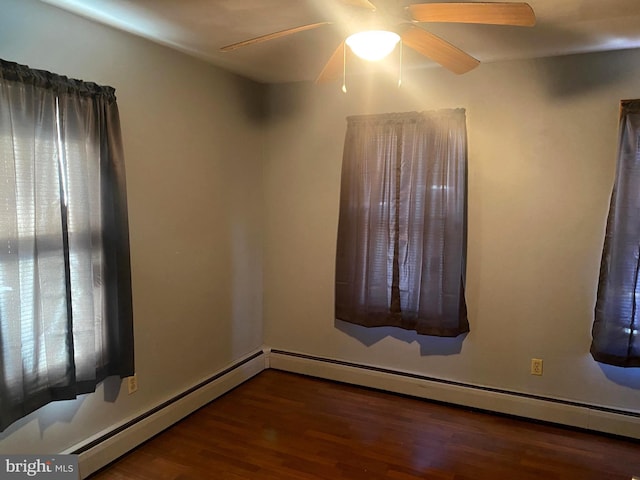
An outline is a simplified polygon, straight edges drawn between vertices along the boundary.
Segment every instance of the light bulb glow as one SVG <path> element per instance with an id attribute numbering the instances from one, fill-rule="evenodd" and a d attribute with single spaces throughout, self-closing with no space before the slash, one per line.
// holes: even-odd
<path id="1" fill-rule="evenodd" d="M 384 58 L 392 52 L 397 44 L 400 40 L 400 36 L 393 32 L 381 30 L 370 30 L 356 33 L 350 36 L 346 39 L 346 43 L 357 57 L 370 61 L 378 61 Z"/>

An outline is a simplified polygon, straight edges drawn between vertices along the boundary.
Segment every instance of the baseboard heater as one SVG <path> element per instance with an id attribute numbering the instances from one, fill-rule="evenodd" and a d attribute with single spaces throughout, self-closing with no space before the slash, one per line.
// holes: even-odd
<path id="1" fill-rule="evenodd" d="M 436 378 L 410 372 L 281 350 L 266 348 L 250 354 L 179 394 L 137 416 L 98 434 L 63 452 L 79 455 L 80 478 L 85 478 L 179 421 L 183 418 L 266 369 L 271 368 L 440 402 L 615 435 L 640 440 L 640 413 L 511 391 Z"/>
<path id="2" fill-rule="evenodd" d="M 267 367 L 265 351 L 261 350 L 243 358 L 190 388 L 114 428 L 101 432 L 84 442 L 60 453 L 77 454 L 79 457 L 80 478 L 85 478 L 128 452 L 147 440 L 173 425 L 188 415 L 261 372 Z"/>
<path id="3" fill-rule="evenodd" d="M 453 381 L 431 377 L 415 373 L 333 359 L 276 349 L 268 351 L 268 365 L 272 368 L 367 387 L 486 411 L 504 414 L 636 439 L 640 439 L 640 412 L 622 410 L 566 400 Z"/>

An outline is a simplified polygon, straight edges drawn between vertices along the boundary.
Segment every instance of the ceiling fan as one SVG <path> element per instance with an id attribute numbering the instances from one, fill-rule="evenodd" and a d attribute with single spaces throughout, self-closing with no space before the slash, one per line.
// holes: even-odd
<path id="1" fill-rule="evenodd" d="M 357 28 L 350 28 L 357 33 L 365 31 L 384 32 L 394 39 L 388 48 L 389 52 L 393 50 L 397 42 L 401 41 L 403 45 L 436 62 L 456 74 L 463 74 L 475 68 L 480 61 L 438 36 L 424 29 L 417 24 L 433 22 L 482 24 L 532 27 L 537 21 L 532 8 L 527 3 L 517 2 L 484 2 L 410 3 L 400 0 L 339 0 L 340 3 L 355 11 L 353 24 L 357 24 Z M 343 70 L 347 54 L 347 45 L 359 56 L 352 42 L 355 35 L 351 35 L 341 42 L 334 52 L 315 81 L 320 83 L 337 79 Z M 282 30 L 224 46 L 220 50 L 224 52 L 328 25 L 334 23 L 325 21 Z M 372 40 L 365 40 L 365 44 L 371 46 Z"/>

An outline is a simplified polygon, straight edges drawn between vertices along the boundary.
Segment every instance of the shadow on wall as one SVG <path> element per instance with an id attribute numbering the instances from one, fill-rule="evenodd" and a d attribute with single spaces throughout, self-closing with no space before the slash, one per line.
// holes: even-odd
<path id="1" fill-rule="evenodd" d="M 4 431 L 0 432 L 0 441 L 10 438 L 14 434 L 25 427 L 32 422 L 37 421 L 41 440 L 44 436 L 45 431 L 55 424 L 60 423 L 70 424 L 85 400 L 87 396 L 82 396 L 75 400 L 55 401 L 48 404 L 9 425 Z"/>
<path id="2" fill-rule="evenodd" d="M 229 83 L 235 90 L 235 94 L 247 118 L 251 120 L 254 124 L 261 125 L 265 124 L 268 119 L 267 94 L 268 90 L 267 85 L 263 84 L 238 76 L 234 76 L 236 81 Z"/>
<path id="3" fill-rule="evenodd" d="M 103 382 L 104 397 L 104 401 L 110 403 L 115 403 L 119 395 L 121 389 L 121 385 L 123 381 L 119 376 L 111 376 L 106 378 Z"/>
<path id="4" fill-rule="evenodd" d="M 633 50 L 623 50 L 615 52 L 588 53 L 588 59 L 583 55 L 572 55 L 558 58 L 554 57 L 543 59 L 541 66 L 541 83 L 546 86 L 547 90 L 552 96 L 557 98 L 581 95 L 587 92 L 605 89 L 620 82 L 626 78 L 633 78 L 636 74 L 634 67 L 638 60 L 638 52 Z"/>
<path id="5" fill-rule="evenodd" d="M 635 390 L 640 390 L 640 368 L 628 368 L 618 367 L 600 363 L 598 365 L 608 379 L 617 384 Z"/>
<path id="6" fill-rule="evenodd" d="M 13 434 L 20 430 L 33 421 L 37 421 L 41 439 L 43 438 L 44 432 L 54 425 L 60 423 L 71 424 L 74 418 L 81 408 L 88 396 L 93 394 L 80 395 L 77 399 L 69 400 L 53 401 L 45 405 L 39 409 L 9 425 L 4 431 L 0 432 L 0 441 L 9 438 Z M 122 380 L 117 376 L 110 376 L 102 382 L 105 402 L 115 403 L 119 395 Z"/>
<path id="7" fill-rule="evenodd" d="M 366 327 L 339 320 L 335 320 L 335 327 L 339 330 L 357 340 L 367 347 L 371 346 L 387 337 L 391 337 L 409 344 L 415 342 L 420 345 L 420 356 L 445 356 L 459 354 L 462 349 L 462 345 L 467 334 L 460 335 L 457 337 L 440 337 L 420 335 L 413 331 L 405 330 L 395 327 Z"/>

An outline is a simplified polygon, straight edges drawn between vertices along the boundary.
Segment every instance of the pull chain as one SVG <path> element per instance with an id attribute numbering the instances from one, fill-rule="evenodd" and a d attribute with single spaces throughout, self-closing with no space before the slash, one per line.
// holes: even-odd
<path id="1" fill-rule="evenodd" d="M 403 43 L 402 39 L 400 39 L 400 43 L 399 48 L 400 46 L 399 57 L 399 69 L 398 84 L 398 88 L 400 88 L 402 84 L 402 70 L 403 50 Z"/>
<path id="2" fill-rule="evenodd" d="M 343 79 L 342 92 L 347 94 L 346 81 L 346 43 L 343 42 Z"/>

